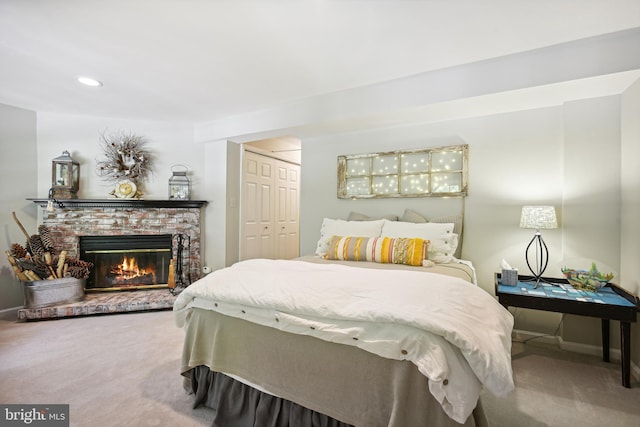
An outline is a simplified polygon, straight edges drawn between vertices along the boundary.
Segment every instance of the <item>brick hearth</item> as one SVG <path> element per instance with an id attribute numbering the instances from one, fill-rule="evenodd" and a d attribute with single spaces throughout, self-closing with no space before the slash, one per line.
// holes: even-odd
<path id="1" fill-rule="evenodd" d="M 23 308 L 18 311 L 18 321 L 34 321 L 58 319 L 70 317 L 80 317 L 94 315 L 117 314 L 145 311 L 166 310 L 172 309 L 176 296 L 172 295 L 168 289 L 156 289 L 152 290 L 111 292 L 101 292 L 87 293 L 81 301 L 38 308 Z"/>

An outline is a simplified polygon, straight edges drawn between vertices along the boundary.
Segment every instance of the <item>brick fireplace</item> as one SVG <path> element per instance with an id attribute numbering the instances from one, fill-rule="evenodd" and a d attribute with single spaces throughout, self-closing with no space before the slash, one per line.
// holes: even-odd
<path id="1" fill-rule="evenodd" d="M 148 236 L 159 235 L 181 236 L 172 240 L 172 256 L 175 260 L 181 246 L 182 265 L 180 269 L 176 264 L 176 271 L 182 271 L 182 280 L 185 285 L 201 278 L 202 262 L 200 255 L 201 237 L 201 213 L 207 201 L 171 200 L 136 200 L 120 199 L 88 200 L 78 199 L 61 201 L 64 207 L 55 206 L 53 213 L 46 210 L 47 200 L 31 199 L 42 207 L 42 223 L 50 228 L 56 245 L 68 251 L 69 256 L 80 257 L 80 236 Z"/>

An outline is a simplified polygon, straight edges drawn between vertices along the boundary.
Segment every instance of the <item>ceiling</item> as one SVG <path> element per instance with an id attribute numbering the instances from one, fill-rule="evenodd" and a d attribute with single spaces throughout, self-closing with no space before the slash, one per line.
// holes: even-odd
<path id="1" fill-rule="evenodd" d="M 640 0 L 541 0 L 537 1 L 491 0 L 480 1 L 412 0 L 205 1 L 191 0 L 0 0 L 0 103 L 41 112 L 148 120 L 175 121 L 196 124 L 271 108 L 278 105 L 445 68 L 613 32 L 640 27 Z M 104 83 L 100 88 L 84 87 L 75 80 L 80 75 L 93 77 Z"/>

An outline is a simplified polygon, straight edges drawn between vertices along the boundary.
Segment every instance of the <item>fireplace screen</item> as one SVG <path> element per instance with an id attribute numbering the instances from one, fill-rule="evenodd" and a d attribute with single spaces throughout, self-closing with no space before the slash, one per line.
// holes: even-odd
<path id="1" fill-rule="evenodd" d="M 80 258 L 93 263 L 94 267 L 87 281 L 86 289 L 99 291 L 106 290 L 122 290 L 167 287 L 169 267 L 172 256 L 172 235 L 128 235 L 124 236 L 80 236 Z"/>

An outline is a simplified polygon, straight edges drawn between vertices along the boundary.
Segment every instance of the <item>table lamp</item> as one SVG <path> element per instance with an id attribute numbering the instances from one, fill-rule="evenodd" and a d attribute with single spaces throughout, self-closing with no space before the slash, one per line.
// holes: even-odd
<path id="1" fill-rule="evenodd" d="M 521 228 L 535 229 L 536 232 L 527 247 L 525 253 L 526 262 L 529 269 L 534 277 L 531 281 L 535 281 L 535 288 L 543 281 L 542 276 L 548 264 L 548 248 L 542 237 L 540 229 L 554 229 L 558 227 L 555 210 L 554 206 L 523 206 L 521 214 L 520 225 Z M 529 258 L 529 253 L 532 246 L 535 248 L 535 264 L 533 268 Z"/>

